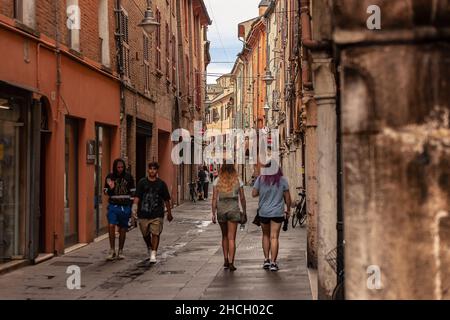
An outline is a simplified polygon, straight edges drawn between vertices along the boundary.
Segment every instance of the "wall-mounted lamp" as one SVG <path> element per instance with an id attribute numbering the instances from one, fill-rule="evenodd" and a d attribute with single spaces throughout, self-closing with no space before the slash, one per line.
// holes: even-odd
<path id="1" fill-rule="evenodd" d="M 273 82 L 275 79 L 272 74 L 270 70 L 267 70 L 263 78 L 261 79 L 267 84 L 265 85 L 270 86 Z"/>
<path id="2" fill-rule="evenodd" d="M 153 1 L 149 0 L 147 2 L 147 8 L 144 15 L 145 15 L 144 18 L 138 26 L 142 27 L 148 34 L 150 34 L 154 32 L 160 24 L 160 23 L 156 21 L 152 8 L 152 2 Z"/>

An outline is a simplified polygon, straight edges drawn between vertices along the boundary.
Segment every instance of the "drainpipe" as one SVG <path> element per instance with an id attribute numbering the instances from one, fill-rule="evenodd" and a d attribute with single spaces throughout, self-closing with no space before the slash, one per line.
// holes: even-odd
<path id="1" fill-rule="evenodd" d="M 310 53 L 306 49 L 302 62 L 302 80 L 303 84 L 302 93 L 302 103 L 305 105 L 307 112 L 306 131 L 305 140 L 308 135 L 313 133 L 317 124 L 317 105 L 314 97 L 313 88 L 313 84 L 311 74 L 311 67 L 309 59 Z M 305 189 L 307 189 L 307 203 L 310 207 L 308 210 L 308 215 L 312 212 L 312 220 L 308 227 L 308 238 L 307 259 L 309 268 L 317 269 L 317 210 L 315 203 L 317 199 L 317 184 L 312 181 L 310 187 L 305 183 Z M 300 0 L 301 38 L 302 45 L 311 44 L 311 19 L 309 10 L 310 4 L 310 0 Z M 306 150 L 314 146 L 305 145 L 305 159 L 309 162 L 304 164 L 315 177 L 316 175 L 314 172 L 316 167 L 315 158 L 309 159 L 306 155 L 309 152 Z M 316 135 L 314 134 L 310 137 L 312 145 L 316 143 Z"/>
<path id="2" fill-rule="evenodd" d="M 172 129 L 178 129 L 181 127 L 180 122 L 180 115 L 181 117 L 180 108 L 180 86 L 179 67 L 180 69 L 179 62 L 179 36 L 178 29 L 179 24 L 178 13 L 177 16 L 177 37 L 175 37 L 176 44 L 174 45 L 177 49 L 176 56 L 176 77 L 175 82 L 176 80 L 176 98 L 175 96 L 177 112 L 176 113 L 177 117 L 175 120 L 176 128 Z M 177 205 L 180 205 L 181 199 L 181 193 L 184 189 L 184 186 L 182 186 L 183 181 L 181 166 L 177 166 Z"/>
<path id="3" fill-rule="evenodd" d="M 338 285 L 342 281 L 344 281 L 343 290 L 343 297 L 345 298 L 345 277 L 344 273 L 345 259 L 345 246 L 340 244 L 344 244 L 344 220 L 343 197 L 343 166 L 341 149 L 342 151 L 342 140 L 341 136 L 342 130 L 341 111 L 340 84 L 340 78 L 339 75 L 336 79 L 336 84 L 338 89 L 336 93 L 336 116 L 337 148 L 337 208 L 337 245 L 338 243 L 337 252 L 337 275 L 338 273 L 337 281 Z M 336 62 L 336 66 L 340 66 L 340 55 L 337 48 L 334 53 L 334 58 Z M 342 278 L 338 277 L 342 273 Z"/>
<path id="4" fill-rule="evenodd" d="M 181 8 L 181 1 L 176 1 L 177 27 L 177 35 L 176 39 L 177 43 L 176 64 L 177 66 L 176 68 L 177 94 L 176 98 L 178 111 L 178 116 L 177 123 L 179 128 L 182 128 L 181 115 L 181 104 L 182 102 L 180 96 L 181 89 L 180 72 L 180 68 L 182 64 L 183 54 L 183 38 L 182 31 Z M 181 203 L 181 197 L 184 201 L 185 193 L 185 186 L 186 188 L 185 179 L 185 172 L 184 168 L 186 168 L 186 164 L 182 164 L 178 166 L 179 174 L 179 186 L 181 186 L 180 195 L 180 201 Z"/>
<path id="5" fill-rule="evenodd" d="M 54 3 L 55 27 L 55 48 L 57 68 L 57 72 L 56 77 L 57 77 L 56 90 L 56 110 L 54 118 L 55 126 L 58 126 L 59 122 L 60 110 L 60 98 L 61 100 L 60 92 L 60 88 L 61 84 L 60 77 L 61 72 L 60 65 L 60 55 L 59 38 L 59 34 L 58 27 L 59 29 L 58 18 L 58 6 L 59 4 L 57 0 L 55 0 Z M 58 252 L 58 242 L 59 238 L 58 229 L 58 220 L 57 218 L 58 214 L 54 214 L 54 223 L 53 250 L 56 255 Z M 60 163 L 62 154 L 55 148 L 55 159 L 56 163 Z M 58 178 L 56 174 L 53 174 L 54 185 L 58 185 Z M 55 203 L 55 207 L 56 207 L 54 212 L 58 212 L 57 208 L 57 204 Z M 61 126 L 65 126 L 64 120 Z M 39 73 L 37 76 L 39 77 Z"/>
<path id="6" fill-rule="evenodd" d="M 116 30 L 115 34 L 116 42 L 118 49 L 118 55 L 116 56 L 117 60 L 116 62 L 118 70 L 120 81 L 120 126 L 122 127 L 123 121 L 126 121 L 125 110 L 125 88 L 124 77 L 123 54 L 123 42 L 122 44 L 123 39 L 121 33 L 120 27 L 120 23 L 121 15 L 120 17 L 121 9 L 121 0 L 116 0 L 115 17 L 116 15 Z M 125 150 L 122 150 L 121 158 L 124 158 L 125 154 Z"/>

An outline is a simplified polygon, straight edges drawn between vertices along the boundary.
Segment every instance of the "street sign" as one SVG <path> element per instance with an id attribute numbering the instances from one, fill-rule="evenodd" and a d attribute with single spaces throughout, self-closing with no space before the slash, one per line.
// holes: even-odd
<path id="1" fill-rule="evenodd" d="M 89 164 L 94 164 L 96 159 L 96 154 L 95 149 L 96 141 L 94 140 L 88 140 L 86 144 L 86 163 Z"/>

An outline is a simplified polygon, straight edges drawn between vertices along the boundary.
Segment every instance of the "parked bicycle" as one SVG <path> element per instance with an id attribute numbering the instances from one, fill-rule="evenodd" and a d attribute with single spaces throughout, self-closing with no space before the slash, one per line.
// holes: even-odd
<path id="1" fill-rule="evenodd" d="M 197 195 L 198 197 L 197 190 L 197 183 L 195 182 L 190 182 L 192 183 L 188 183 L 190 192 L 190 195 L 191 201 L 195 203 L 197 200 Z"/>
<path id="2" fill-rule="evenodd" d="M 336 286 L 333 291 L 332 296 L 332 300 L 344 300 L 345 298 L 344 288 L 345 278 L 344 269 L 343 269 L 338 272 L 337 269 L 337 255 L 338 247 L 336 247 L 326 254 L 325 258 L 328 263 L 335 272 L 337 275 L 337 282 Z M 341 243 L 338 248 L 342 248 L 343 251 L 345 242 Z"/>
<path id="3" fill-rule="evenodd" d="M 297 188 L 295 189 L 300 190 L 299 193 L 300 198 L 297 202 L 295 206 L 294 213 L 292 217 L 292 227 L 295 228 L 299 223 L 302 228 L 305 225 L 307 217 L 306 204 L 306 191 L 302 188 Z"/>

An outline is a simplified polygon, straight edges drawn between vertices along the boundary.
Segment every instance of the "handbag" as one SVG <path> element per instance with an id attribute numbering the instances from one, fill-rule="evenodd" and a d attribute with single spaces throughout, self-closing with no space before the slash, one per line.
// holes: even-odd
<path id="1" fill-rule="evenodd" d="M 257 213 L 252 223 L 258 226 L 261 226 L 260 218 L 259 213 L 259 209 L 257 209 Z"/>
<path id="2" fill-rule="evenodd" d="M 240 224 L 246 224 L 248 220 L 247 215 L 246 213 L 242 212 L 240 212 Z"/>

